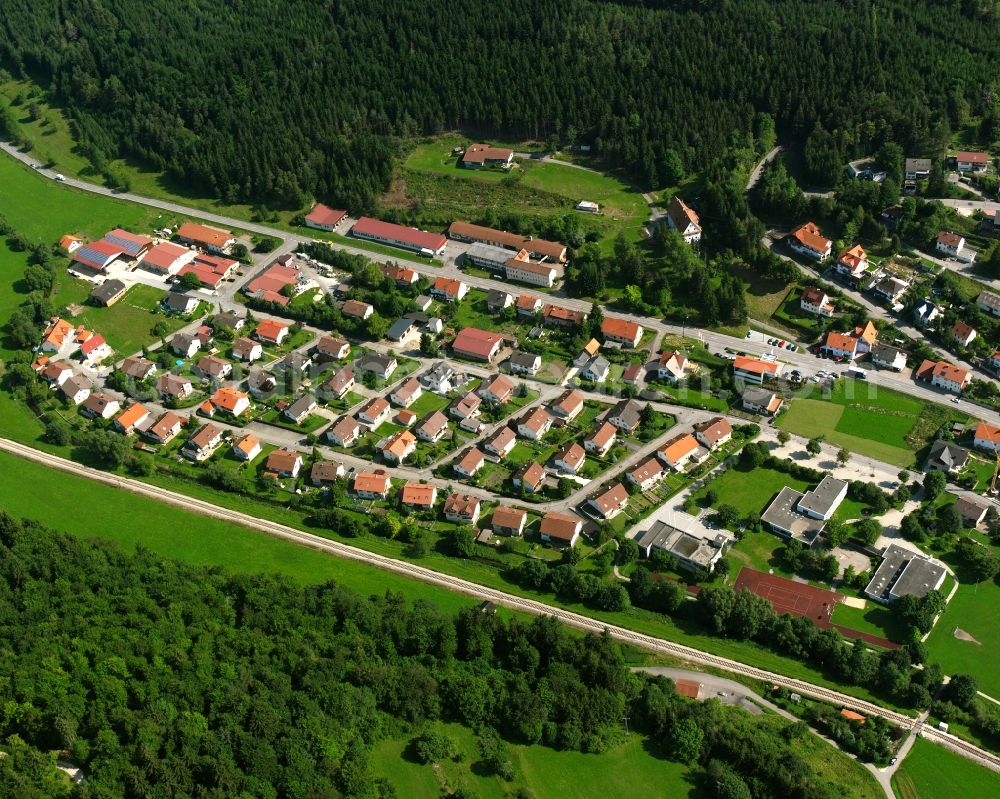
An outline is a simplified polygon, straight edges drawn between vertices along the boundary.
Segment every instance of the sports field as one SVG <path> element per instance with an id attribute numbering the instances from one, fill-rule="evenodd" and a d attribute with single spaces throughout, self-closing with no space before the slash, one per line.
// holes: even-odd
<path id="1" fill-rule="evenodd" d="M 746 589 L 769 601 L 777 615 L 809 616 L 818 626 L 828 626 L 835 606 L 843 600 L 843 596 L 832 591 L 821 589 L 745 567 L 740 572 L 734 586 L 735 591 Z"/>
<path id="2" fill-rule="evenodd" d="M 839 380 L 828 398 L 803 397 L 792 401 L 787 411 L 779 417 L 777 425 L 788 432 L 812 438 L 821 435 L 830 443 L 860 454 L 900 466 L 913 466 L 916 452 L 925 442 L 922 438 L 934 431 L 924 427 L 935 427 L 952 415 L 947 409 L 922 402 L 902 394 L 859 381 Z M 929 424 L 939 418 L 938 424 Z"/>
<path id="3" fill-rule="evenodd" d="M 897 799 L 959 799 L 965 797 L 977 797 L 981 799 L 1000 796 L 1000 774 L 995 773 L 941 747 L 928 742 L 918 737 L 912 749 L 892 779 L 893 786 Z"/>
<path id="4" fill-rule="evenodd" d="M 1000 699 L 1000 669 L 996 668 L 1000 660 L 1000 632 L 997 628 L 997 609 L 1000 605 L 1000 587 L 991 581 L 978 584 L 962 583 L 927 641 L 930 661 L 940 662 L 946 673 L 971 673 L 978 678 L 981 690 Z M 954 636 L 956 628 L 972 637 L 972 641 Z"/>

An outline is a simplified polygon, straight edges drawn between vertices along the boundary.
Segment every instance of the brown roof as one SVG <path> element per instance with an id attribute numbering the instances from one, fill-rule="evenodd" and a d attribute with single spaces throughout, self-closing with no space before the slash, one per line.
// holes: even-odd
<path id="1" fill-rule="evenodd" d="M 369 472 L 361 472 L 356 475 L 354 481 L 354 490 L 357 492 L 368 492 L 372 493 L 383 494 L 387 492 L 390 486 L 390 477 L 384 472 L 378 471 L 373 473 Z"/>
<path id="2" fill-rule="evenodd" d="M 940 378 L 946 380 L 961 384 L 967 380 L 969 375 L 968 371 L 956 365 L 944 361 L 940 361 L 934 366 L 932 375 Z"/>
<path id="3" fill-rule="evenodd" d="M 369 419 L 375 419 L 390 408 L 389 402 L 382 397 L 375 397 L 365 404 L 359 412 L 359 417 L 362 413 Z"/>
<path id="4" fill-rule="evenodd" d="M 318 460 L 313 465 L 310 472 L 310 479 L 315 482 L 318 481 L 332 481 L 340 477 L 343 471 L 344 465 L 330 461 Z"/>
<path id="5" fill-rule="evenodd" d="M 150 429 L 150 433 L 160 438 L 162 438 L 171 432 L 177 426 L 183 424 L 184 419 L 171 411 L 166 411 Z"/>
<path id="6" fill-rule="evenodd" d="M 486 440 L 485 443 L 498 452 L 503 452 L 516 438 L 515 432 L 508 426 L 504 426 L 496 431 L 494 435 Z"/>
<path id="7" fill-rule="evenodd" d="M 342 313 L 349 316 L 360 317 L 364 317 L 374 307 L 367 303 L 352 299 L 345 301 L 341 309 Z"/>
<path id="8" fill-rule="evenodd" d="M 145 377 L 151 367 L 156 366 L 152 361 L 143 357 L 135 356 L 130 356 L 124 360 L 120 368 L 122 372 L 128 376 L 135 378 L 140 378 Z"/>
<path id="9" fill-rule="evenodd" d="M 117 404 L 118 401 L 113 397 L 107 394 L 100 392 L 90 393 L 83 405 L 84 408 L 94 413 L 103 414 L 106 408 L 113 403 Z"/>
<path id="10" fill-rule="evenodd" d="M 527 511 L 512 508 L 498 507 L 492 515 L 491 524 L 494 528 L 499 527 L 507 529 L 521 529 L 527 517 Z"/>
<path id="11" fill-rule="evenodd" d="M 549 414 L 544 409 L 539 407 L 530 412 L 527 417 L 523 418 L 520 423 L 536 433 L 540 432 L 551 418 Z"/>
<path id="12" fill-rule="evenodd" d="M 206 423 L 190 439 L 192 443 L 200 449 L 202 449 L 208 446 L 221 436 L 221 429 L 210 423 Z"/>
<path id="13" fill-rule="evenodd" d="M 455 466 L 465 472 L 471 474 L 481 466 L 485 459 L 483 454 L 477 447 L 473 447 L 468 450 L 458 462 L 456 462 Z"/>
<path id="14" fill-rule="evenodd" d="M 564 415 L 569 415 L 578 409 L 583 406 L 584 397 L 582 393 L 575 389 L 569 389 L 559 396 L 553 405 L 553 410 L 558 410 Z"/>
<path id="15" fill-rule="evenodd" d="M 971 334 L 975 333 L 975 329 L 963 321 L 959 320 L 955 324 L 952 331 L 954 337 L 961 340 L 967 340 Z"/>
<path id="16" fill-rule="evenodd" d="M 499 398 L 503 398 L 509 396 L 513 391 L 515 387 L 513 382 L 505 376 L 497 374 L 493 377 L 487 385 L 483 386 L 478 390 L 482 393 L 491 393 Z"/>
<path id="17" fill-rule="evenodd" d="M 411 377 L 400 386 L 393 391 L 393 395 L 402 400 L 407 400 L 420 390 L 422 393 L 422 388 L 419 382 L 415 377 Z"/>
<path id="18" fill-rule="evenodd" d="M 943 231 L 938 234 L 937 241 L 938 243 L 953 248 L 957 247 L 962 241 L 963 237 L 958 234 L 948 231 Z"/>
<path id="19" fill-rule="evenodd" d="M 545 515 L 542 519 L 539 532 L 551 538 L 569 542 L 577 532 L 582 521 L 580 517 L 574 515 L 552 512 Z"/>
<path id="20" fill-rule="evenodd" d="M 352 367 L 343 367 L 331 376 L 326 383 L 325 387 L 338 394 L 345 390 L 348 385 L 354 380 L 355 376 Z"/>
<path id="21" fill-rule="evenodd" d="M 554 460 L 562 461 L 572 468 L 578 468 L 581 463 L 585 460 L 586 454 L 584 448 L 575 442 L 570 442 L 559 450 L 554 456 Z"/>
<path id="22" fill-rule="evenodd" d="M 663 466 L 657 458 L 652 457 L 636 468 L 629 473 L 630 478 L 638 484 L 642 484 L 647 480 L 653 477 L 660 477 L 663 473 Z"/>
<path id="23" fill-rule="evenodd" d="M 716 417 L 706 422 L 696 425 L 694 429 L 702 435 L 713 446 L 727 436 L 732 435 L 732 426 L 727 420 L 721 417 Z"/>
<path id="24" fill-rule="evenodd" d="M 605 515 L 613 510 L 623 506 L 628 500 L 628 494 L 622 483 L 618 483 L 591 501 L 598 508 L 601 513 Z"/>
<path id="25" fill-rule="evenodd" d="M 594 431 L 590 435 L 586 440 L 591 442 L 600 450 L 617 435 L 617 428 L 609 422 L 604 422 Z"/>
<path id="26" fill-rule="evenodd" d="M 545 477 L 545 470 L 536 462 L 532 461 L 514 473 L 514 477 L 527 485 L 535 490 L 543 481 Z"/>
<path id="27" fill-rule="evenodd" d="M 474 514 L 481 503 L 480 499 L 471 495 L 451 494 L 445 502 L 444 511 L 446 515 L 455 515 L 470 519 Z"/>
<path id="28" fill-rule="evenodd" d="M 520 310 L 535 310 L 540 302 L 539 298 L 532 295 L 522 295 L 518 297 L 516 307 Z"/>
<path id="29" fill-rule="evenodd" d="M 286 450 L 274 450 L 267 456 L 265 469 L 269 471 L 288 472 L 292 471 L 296 462 L 301 460 L 301 455 L 297 452 Z"/>
<path id="30" fill-rule="evenodd" d="M 678 195 L 674 195 L 667 209 L 667 213 L 674 224 L 678 231 L 683 231 L 687 228 L 689 224 L 699 225 L 699 217 Z"/>
<path id="31" fill-rule="evenodd" d="M 344 346 L 349 346 L 349 343 L 343 339 L 330 336 L 322 336 L 315 345 L 318 352 L 330 354 L 339 353 Z"/>
<path id="32" fill-rule="evenodd" d="M 435 435 L 438 431 L 447 426 L 448 422 L 447 418 L 441 411 L 435 411 L 427 417 L 421 425 L 419 429 L 430 435 Z"/>
<path id="33" fill-rule="evenodd" d="M 407 482 L 404 486 L 402 490 L 401 500 L 403 504 L 430 507 L 432 506 L 436 498 L 437 489 L 435 485 L 413 482 Z"/>
<path id="34" fill-rule="evenodd" d="M 338 421 L 327 431 L 327 435 L 333 435 L 342 440 L 351 437 L 360 430 L 360 426 L 357 420 L 349 416 L 345 416 Z"/>
<path id="35" fill-rule="evenodd" d="M 701 684 L 694 681 L 678 679 L 674 681 L 676 692 L 680 695 L 692 699 L 697 699 L 701 688 Z"/>

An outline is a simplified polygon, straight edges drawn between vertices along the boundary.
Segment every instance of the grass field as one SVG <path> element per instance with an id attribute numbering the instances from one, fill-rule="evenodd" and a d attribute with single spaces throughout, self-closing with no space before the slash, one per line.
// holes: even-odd
<path id="1" fill-rule="evenodd" d="M 1000 605 L 1000 588 L 992 581 L 979 584 L 963 583 L 935 627 L 927 642 L 930 660 L 940 662 L 947 673 L 973 673 L 979 680 L 981 690 L 1000 699 L 1000 670 L 996 667 L 1000 659 L 1000 634 L 997 629 L 996 618 L 997 609 Z M 953 635 L 956 627 L 968 632 L 980 643 L 960 640 Z"/>
<path id="2" fill-rule="evenodd" d="M 180 316 L 166 314 L 159 309 L 159 304 L 165 292 L 149 286 L 138 284 L 130 288 L 124 296 L 110 308 L 100 308 L 87 305 L 83 312 L 74 317 L 72 321 L 101 333 L 115 350 L 115 359 L 137 352 L 145 345 L 158 339 L 151 332 L 151 328 L 162 321 L 169 329 L 166 337 L 189 322 Z M 93 288 L 87 284 L 84 289 Z"/>
<path id="3" fill-rule="evenodd" d="M 444 136 L 417 144 L 402 164 L 401 181 L 387 196 L 387 203 L 401 205 L 401 194 L 409 205 L 418 201 L 424 213 L 433 218 L 448 219 L 480 215 L 484 210 L 513 211 L 528 215 L 547 215 L 571 213 L 576 202 L 585 199 L 596 202 L 602 207 L 599 215 L 580 215 L 581 224 L 606 236 L 621 232 L 638 241 L 641 227 L 648 217 L 648 208 L 640 193 L 632 187 L 612 176 L 563 164 L 523 159 L 510 173 L 493 170 L 467 170 L 457 166 L 457 158 L 451 154 L 452 147 L 467 143 L 463 137 Z"/>
<path id="4" fill-rule="evenodd" d="M 893 391 L 857 381 L 839 380 L 828 399 L 801 398 L 792 401 L 787 411 L 779 418 L 777 425 L 791 433 L 811 437 L 822 435 L 832 444 L 846 448 L 853 452 L 900 466 L 913 466 L 916 451 L 926 443 L 926 438 L 936 430 L 937 426 L 952 415 L 949 411 Z"/>
<path id="5" fill-rule="evenodd" d="M 495 776 L 482 774 L 475 764 L 480 757 L 474 732 L 455 724 L 442 724 L 437 727 L 453 740 L 460 758 L 434 766 L 416 763 L 404 755 L 409 737 L 382 740 L 375 748 L 372 760 L 376 771 L 389 779 L 400 797 L 411 799 L 437 799 L 446 790 L 450 792 L 464 787 L 482 799 L 502 799 L 521 787 L 529 787 L 536 799 L 563 799 L 568 796 L 592 799 L 614 796 L 628 796 L 632 799 L 655 799 L 659 797 L 694 797 L 698 795 L 686 779 L 687 766 L 654 756 L 645 749 L 641 737 L 633 735 L 622 745 L 599 755 L 556 750 L 541 746 L 509 746 L 516 777 L 508 784 Z"/>
<path id="6" fill-rule="evenodd" d="M 281 541 L 247 529 L 164 505 L 83 478 L 48 469 L 5 453 L 0 453 L 0 473 L 19 477 L 0 481 L 0 507 L 12 515 L 31 517 L 51 527 L 83 537 L 93 537 L 113 541 L 130 550 L 139 545 L 160 555 L 201 565 L 220 566 L 239 572 L 280 572 L 303 584 L 334 580 L 362 594 L 388 590 L 403 591 L 410 600 L 425 598 L 450 611 L 470 604 L 469 598 L 367 566 Z"/>
<path id="7" fill-rule="evenodd" d="M 700 500 L 708 490 L 714 490 L 719 498 L 713 507 L 717 508 L 724 504 L 732 505 L 743 515 L 751 513 L 762 513 L 768 503 L 783 487 L 788 486 L 801 491 L 807 488 L 808 484 L 776 470 L 765 468 L 747 470 L 737 467 L 728 470 L 714 479 L 695 496 Z"/>
<path id="8" fill-rule="evenodd" d="M 77 190 L 43 177 L 31 169 L 4 153 L 0 159 L 0 186 L 4 186 L 0 198 L 0 211 L 14 228 L 31 240 L 37 242 L 54 243 L 65 233 L 79 234 L 92 238 L 100 237 L 108 230 L 117 226 L 147 231 L 156 220 L 160 228 L 169 220 L 153 209 Z"/>
<path id="9" fill-rule="evenodd" d="M 433 726 L 450 737 L 458 753 L 455 759 L 436 765 L 420 764 L 410 759 L 406 750 L 412 734 L 383 740 L 374 749 L 372 759 L 375 770 L 389 779 L 400 797 L 411 799 L 434 799 L 464 787 L 482 799 L 500 799 L 516 795 L 519 790 L 527 788 L 536 799 L 627 797 L 631 799 L 658 799 L 662 797 L 697 799 L 710 799 L 713 793 L 705 793 L 695 785 L 695 774 L 685 765 L 666 759 L 656 751 L 655 744 L 632 734 L 621 744 L 599 755 L 557 750 L 542 746 L 508 745 L 516 776 L 509 782 L 502 782 L 497 777 L 483 774 L 476 764 L 480 757 L 474 733 L 458 724 L 439 724 Z M 870 799 L 879 795 L 874 779 L 862 766 L 811 734 L 794 740 L 793 749 L 815 770 L 817 782 L 828 786 L 842 799 Z M 787 722 L 769 714 L 756 721 L 762 726 L 783 727 Z"/>
<path id="10" fill-rule="evenodd" d="M 912 749 L 892 780 L 897 799 L 957 799 L 961 797 L 987 797 L 1000 795 L 1000 774 L 995 773 L 941 747 L 928 742 L 921 738 L 917 738 Z"/>

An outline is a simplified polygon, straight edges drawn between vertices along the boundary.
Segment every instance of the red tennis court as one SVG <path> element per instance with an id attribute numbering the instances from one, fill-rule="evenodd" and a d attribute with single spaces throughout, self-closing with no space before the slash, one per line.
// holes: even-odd
<path id="1" fill-rule="evenodd" d="M 807 616 L 820 626 L 828 626 L 835 606 L 844 599 L 843 595 L 745 567 L 740 572 L 734 586 L 734 590 L 738 591 L 744 588 L 769 601 L 777 614 L 781 615 L 786 613 L 797 616 Z"/>

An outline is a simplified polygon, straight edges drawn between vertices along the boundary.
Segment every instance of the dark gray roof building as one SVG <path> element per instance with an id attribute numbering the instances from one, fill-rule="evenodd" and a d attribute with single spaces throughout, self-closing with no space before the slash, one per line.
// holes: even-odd
<path id="1" fill-rule="evenodd" d="M 888 604 L 903 596 L 910 595 L 921 598 L 931 591 L 939 589 L 943 583 L 947 573 L 945 567 L 920 554 L 895 544 L 890 544 L 883 553 L 883 560 L 865 590 L 866 594 L 874 600 Z"/>

